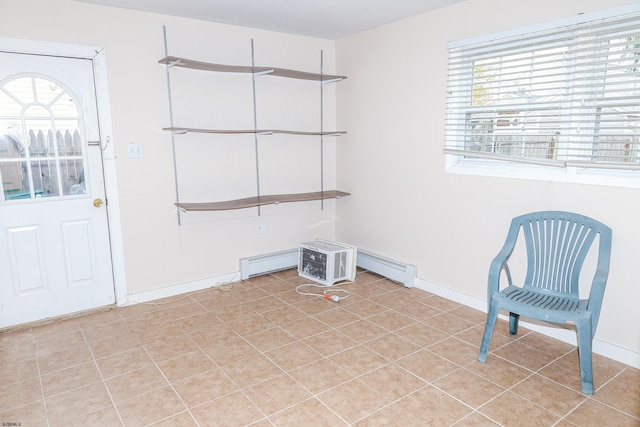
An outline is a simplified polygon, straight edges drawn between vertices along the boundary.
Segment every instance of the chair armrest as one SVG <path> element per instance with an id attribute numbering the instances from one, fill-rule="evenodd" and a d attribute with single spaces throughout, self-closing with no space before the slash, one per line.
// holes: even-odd
<path id="1" fill-rule="evenodd" d="M 598 258 L 598 262 L 592 283 L 587 304 L 587 308 L 592 314 L 592 334 L 594 334 L 598 323 L 600 313 L 605 289 L 609 271 L 611 243 L 611 232 L 608 230 L 600 234 L 600 245 Z"/>
<path id="2" fill-rule="evenodd" d="M 501 273 L 504 268 L 506 273 L 509 287 L 512 285 L 512 278 L 508 264 L 508 261 L 514 249 L 520 228 L 520 224 L 514 220 L 511 224 L 506 240 L 501 250 L 492 261 L 489 269 L 488 282 L 488 297 L 487 302 L 489 305 L 493 293 L 500 292 L 500 283 Z"/>

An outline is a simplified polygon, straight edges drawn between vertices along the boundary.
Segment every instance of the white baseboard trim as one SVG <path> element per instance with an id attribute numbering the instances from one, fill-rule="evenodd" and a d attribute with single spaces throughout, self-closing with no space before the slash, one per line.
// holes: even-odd
<path id="1" fill-rule="evenodd" d="M 119 307 L 144 303 L 160 299 L 180 295 L 186 293 L 198 291 L 222 285 L 228 283 L 235 282 L 240 280 L 240 271 L 228 274 L 204 279 L 186 283 L 179 284 L 163 288 L 147 291 L 127 295 L 127 303 L 118 306 Z"/>
<path id="2" fill-rule="evenodd" d="M 437 284 L 417 278 L 415 279 L 416 288 L 421 289 L 481 311 L 487 313 L 487 305 L 486 301 Z M 634 351 L 599 339 L 596 337 L 593 342 L 593 352 L 633 367 L 640 369 L 640 353 Z M 576 335 L 575 331 L 541 324 L 536 324 L 524 321 L 519 322 L 524 327 L 573 345 L 577 345 Z M 508 320 L 508 316 L 500 315 L 501 318 Z"/>

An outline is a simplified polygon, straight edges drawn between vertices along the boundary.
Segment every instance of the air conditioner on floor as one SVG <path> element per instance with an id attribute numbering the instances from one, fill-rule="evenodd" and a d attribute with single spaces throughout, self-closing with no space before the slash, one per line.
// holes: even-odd
<path id="1" fill-rule="evenodd" d="M 355 280 L 356 274 L 356 263 L 357 251 L 356 247 L 346 244 L 318 239 L 311 242 L 301 243 L 299 247 L 298 274 L 300 276 L 322 284 L 330 286 L 338 282 L 346 280 L 351 281 Z"/>

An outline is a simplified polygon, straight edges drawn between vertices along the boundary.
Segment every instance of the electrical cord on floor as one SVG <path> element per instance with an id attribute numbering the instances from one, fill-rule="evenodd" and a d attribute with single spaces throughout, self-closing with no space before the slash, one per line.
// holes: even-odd
<path id="1" fill-rule="evenodd" d="M 336 288 L 336 286 L 346 285 L 355 283 L 355 280 L 335 285 L 307 284 L 303 284 L 296 287 L 296 292 L 301 295 L 314 296 L 319 297 L 336 302 L 349 298 L 350 292 L 344 289 Z M 311 292 L 306 292 L 302 290 L 308 287 L 313 288 L 319 288 L 324 289 L 322 294 Z M 334 293 L 342 293 L 346 296 L 339 296 Z"/>

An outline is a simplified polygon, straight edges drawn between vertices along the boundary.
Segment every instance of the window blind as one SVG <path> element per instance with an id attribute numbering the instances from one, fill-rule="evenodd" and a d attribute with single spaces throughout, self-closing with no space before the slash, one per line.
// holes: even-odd
<path id="1" fill-rule="evenodd" d="M 640 169 L 640 7 L 625 13 L 591 19 L 588 14 L 568 24 L 502 37 L 487 38 L 480 42 L 458 42 L 449 47 L 448 92 L 444 152 L 468 159 L 489 159 L 561 167 L 592 167 L 608 169 Z"/>

